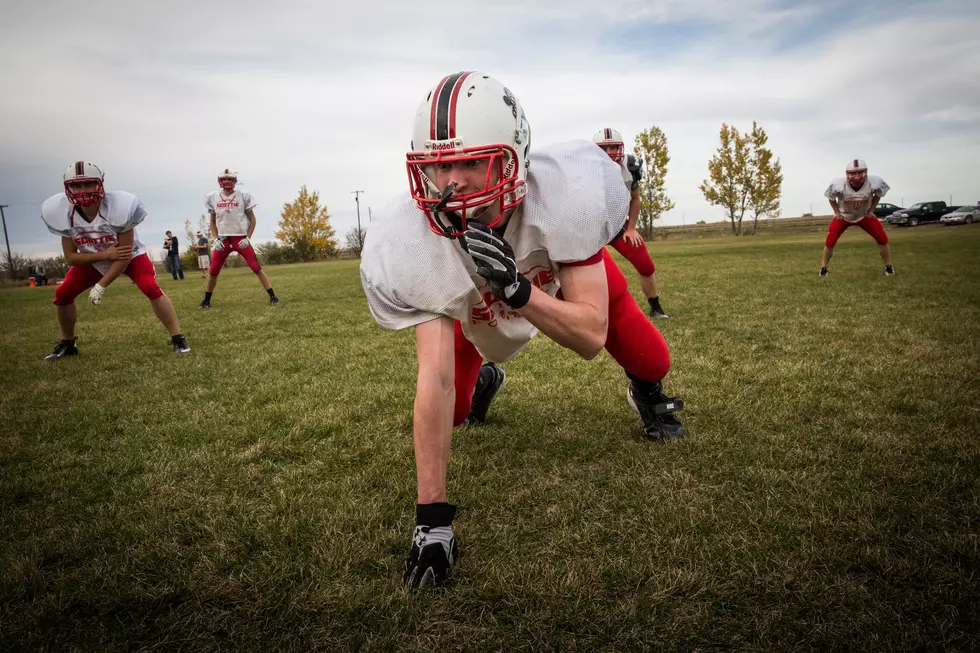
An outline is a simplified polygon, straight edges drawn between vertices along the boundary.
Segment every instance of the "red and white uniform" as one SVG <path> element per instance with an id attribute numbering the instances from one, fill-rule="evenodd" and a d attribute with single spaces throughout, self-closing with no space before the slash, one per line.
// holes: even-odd
<path id="1" fill-rule="evenodd" d="M 42 205 L 42 219 L 49 230 L 56 235 L 72 238 L 78 252 L 85 253 L 103 252 L 117 243 L 119 234 L 133 230 L 132 258 L 123 273 L 129 276 L 148 299 L 153 300 L 164 294 L 156 281 L 155 268 L 146 253 L 146 247 L 136 238 L 135 227 L 145 219 L 146 212 L 138 198 L 130 193 L 119 191 L 107 191 L 99 209 L 98 216 L 89 222 L 77 212 L 63 192 L 49 198 Z M 55 288 L 55 305 L 67 305 L 72 303 L 77 296 L 100 281 L 112 265 L 113 261 L 99 261 L 91 264 L 71 266 L 63 282 Z"/>
<path id="2" fill-rule="evenodd" d="M 865 182 L 861 188 L 854 190 L 845 178 L 834 179 L 824 194 L 830 200 L 834 201 L 838 204 L 842 220 L 852 223 L 856 223 L 867 216 L 870 211 L 874 209 L 872 202 L 872 195 L 880 199 L 884 197 L 890 188 L 880 177 L 868 175 Z"/>
<path id="3" fill-rule="evenodd" d="M 880 177 L 868 175 L 864 184 L 857 190 L 853 189 L 845 178 L 838 178 L 833 181 L 825 192 L 825 196 L 839 205 L 840 217 L 832 219 L 825 242 L 825 247 L 834 247 L 843 233 L 851 226 L 858 226 L 871 236 L 879 245 L 888 244 L 888 236 L 877 217 L 866 217 L 874 208 L 876 200 L 885 196 L 890 187 Z"/>
<path id="4" fill-rule="evenodd" d="M 209 272 L 210 276 L 218 276 L 228 256 L 233 252 L 238 252 L 246 261 L 249 267 L 255 274 L 262 270 L 250 242 L 245 248 L 240 245 L 240 241 L 247 236 L 250 221 L 246 213 L 252 211 L 256 204 L 251 194 L 237 189 L 229 195 L 222 190 L 210 192 L 206 198 L 206 209 L 215 216 L 215 221 L 218 231 L 218 240 L 223 241 L 223 248 L 213 250 Z"/>
<path id="5" fill-rule="evenodd" d="M 517 312 L 495 297 L 458 240 L 438 236 L 430 230 L 425 216 L 408 197 L 383 212 L 380 220 L 373 223 L 365 242 L 360 271 L 370 310 L 381 326 L 395 330 L 420 324 L 442 315 L 458 320 L 465 335 L 488 361 L 504 362 L 514 357 L 537 333 L 537 329 Z M 554 297 L 559 290 L 558 272 L 562 265 L 585 261 L 597 255 L 620 230 L 630 200 L 622 183 L 618 165 L 592 144 L 582 140 L 544 148 L 530 155 L 527 198 L 507 223 L 503 236 L 512 246 L 520 272 L 534 285 Z"/>
<path id="6" fill-rule="evenodd" d="M 64 193 L 53 195 L 42 204 L 41 217 L 50 232 L 59 236 L 72 238 L 79 253 L 92 253 L 103 252 L 118 242 L 118 234 L 132 230 L 146 218 L 146 212 L 138 198 L 130 193 L 122 191 L 107 191 L 99 209 L 97 217 L 89 222 L 77 212 Z M 139 256 L 146 252 L 146 248 L 134 234 L 132 258 Z M 100 261 L 91 265 L 104 275 L 111 267 L 112 261 Z"/>
<path id="7" fill-rule="evenodd" d="M 233 236 L 244 236 L 248 235 L 249 220 L 246 213 L 253 210 L 256 205 L 252 195 L 246 192 L 236 189 L 231 195 L 227 195 L 221 190 L 213 191 L 206 196 L 206 208 L 208 212 L 214 214 L 218 231 L 218 237 L 223 238 Z"/>
<path id="8" fill-rule="evenodd" d="M 580 141 L 545 147 L 529 156 L 526 198 L 506 224 L 504 237 L 513 248 L 519 271 L 544 293 L 561 298 L 558 274 L 563 266 L 604 263 L 609 296 L 609 324 L 605 349 L 628 373 L 656 382 L 668 373 L 671 361 L 665 340 L 644 314 L 628 290 L 626 279 L 604 246 L 621 230 L 630 200 L 618 165 L 591 142 Z M 454 424 L 459 425 L 467 416 L 482 360 L 504 362 L 516 356 L 539 331 L 518 312 L 497 300 L 458 241 L 434 234 L 416 203 L 406 198 L 387 210 L 368 233 L 360 267 L 361 279 L 372 315 L 384 328 L 401 329 L 444 316 L 455 320 L 455 391 Z"/>
<path id="9" fill-rule="evenodd" d="M 628 242 L 622 234 L 609 244 L 625 258 L 637 271 L 642 276 L 647 277 L 655 274 L 655 265 L 645 243 L 634 245 Z M 627 162 L 633 163 L 633 154 L 626 156 L 620 165 L 622 177 L 626 187 L 631 193 L 639 187 L 639 181 L 628 168 Z M 625 215 L 623 230 L 625 234 L 625 226 L 628 222 L 628 215 Z"/>

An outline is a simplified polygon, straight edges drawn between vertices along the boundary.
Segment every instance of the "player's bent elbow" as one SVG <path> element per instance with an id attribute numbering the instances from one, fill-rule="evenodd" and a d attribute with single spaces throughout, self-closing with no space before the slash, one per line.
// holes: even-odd
<path id="1" fill-rule="evenodd" d="M 600 329 L 589 335 L 584 343 L 576 352 L 585 360 L 592 360 L 600 353 L 605 346 L 607 335 L 607 330 L 605 322 Z"/>

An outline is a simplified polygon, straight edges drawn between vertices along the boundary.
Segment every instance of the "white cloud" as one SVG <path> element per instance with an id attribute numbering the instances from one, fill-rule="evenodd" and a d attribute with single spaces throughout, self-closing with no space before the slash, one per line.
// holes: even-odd
<path id="1" fill-rule="evenodd" d="M 105 167 L 109 186 L 139 193 L 152 215 L 139 232 L 145 243 L 201 214 L 204 193 L 214 187 L 216 171 L 231 165 L 259 201 L 257 240 L 272 239 L 280 207 L 304 184 L 318 191 L 330 209 L 340 237 L 356 222 L 352 190 L 364 189 L 362 217 L 406 189 L 404 162 L 413 114 L 425 91 L 445 73 L 460 69 L 486 70 L 506 82 L 523 101 L 538 144 L 591 135 L 599 126 L 614 125 L 628 137 L 654 123 L 666 130 L 672 155 L 667 187 L 677 205 L 666 221 L 721 218 L 721 211 L 706 204 L 698 191 L 722 121 L 747 129 L 754 118 L 766 129 L 785 172 L 783 207 L 786 214 L 825 210 L 821 191 L 849 157 L 862 156 L 908 202 L 931 198 L 978 199 L 966 151 L 979 149 L 980 93 L 973 81 L 980 77 L 980 15 L 970 4 L 949 0 L 877 11 L 875 20 L 851 20 L 844 11 L 835 26 L 820 3 L 791 8 L 772 0 L 725 2 L 718 0 L 515 2 L 436 2 L 421 7 L 393 1 L 338 7 L 332 3 L 259 1 L 203 3 L 181 0 L 163 5 L 104 1 L 81 12 L 66 3 L 24 2 L 9 10 L 11 28 L 0 43 L 0 143 L 0 201 L 12 204 L 7 214 L 13 243 L 24 252 L 52 246 L 36 214 L 42 199 L 60 188 L 60 174 L 70 161 L 83 156 Z M 620 40 L 616 35 L 648 25 L 668 51 Z M 801 47 L 785 47 L 784 38 L 812 24 L 814 37 Z M 672 25 L 695 24 L 685 39 L 670 40 Z"/>

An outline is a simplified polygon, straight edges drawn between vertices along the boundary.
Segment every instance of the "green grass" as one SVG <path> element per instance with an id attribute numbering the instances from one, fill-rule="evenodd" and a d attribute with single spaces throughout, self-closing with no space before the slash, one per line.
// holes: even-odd
<path id="1" fill-rule="evenodd" d="M 378 329 L 366 309 L 354 261 L 268 268 L 283 304 L 272 309 L 253 275 L 243 268 L 222 273 L 211 312 L 196 311 L 203 283 L 159 278 L 178 310 L 193 353 L 177 359 L 142 295 L 124 280 L 110 287 L 100 308 L 79 301 L 79 358 L 43 363 L 57 336 L 50 289 L 19 288 L 0 291 L 0 650 L 544 651 L 743 650 L 975 650 L 980 648 L 980 228 L 891 230 L 897 276 L 884 278 L 873 241 L 854 229 L 841 238 L 828 279 L 817 279 L 822 235 L 658 242 L 652 246 L 669 321 L 660 324 L 673 353 L 668 391 L 685 399 L 688 438 L 669 445 L 647 442 L 625 400 L 625 375 L 606 354 L 588 363 L 540 336 L 507 368 L 508 384 L 491 408 L 492 425 L 456 431 L 449 487 L 462 554 L 452 590 L 410 595 L 398 583 L 415 518 L 411 420 L 415 365 L 413 334 Z"/>

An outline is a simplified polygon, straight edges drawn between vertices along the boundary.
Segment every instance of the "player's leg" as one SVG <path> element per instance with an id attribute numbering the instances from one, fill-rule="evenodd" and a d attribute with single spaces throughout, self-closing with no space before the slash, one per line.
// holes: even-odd
<path id="1" fill-rule="evenodd" d="M 877 218 L 870 218 L 866 217 L 857 224 L 875 240 L 878 245 L 880 256 L 885 266 L 884 273 L 887 276 L 894 274 L 888 236 L 880 222 Z"/>
<path id="2" fill-rule="evenodd" d="M 834 218 L 829 225 L 822 256 L 820 274 L 821 277 L 826 277 L 828 273 L 828 266 L 833 254 L 833 250 L 840 237 L 843 233 L 849 227 L 851 223 L 841 219 Z"/>
<path id="3" fill-rule="evenodd" d="M 659 291 L 655 274 L 655 265 L 645 243 L 638 245 L 632 245 L 621 235 L 610 244 L 635 268 L 639 275 L 641 288 L 649 304 L 651 317 L 662 318 L 668 318 L 659 301 Z"/>
<path id="4" fill-rule="evenodd" d="M 56 360 L 65 356 L 78 355 L 78 350 L 75 344 L 75 327 L 77 320 L 77 308 L 74 299 L 83 292 L 94 286 L 102 278 L 102 274 L 91 265 L 83 265 L 70 267 L 63 282 L 55 290 L 54 302 L 60 334 L 60 340 L 52 353 L 47 356 L 44 360 Z"/>
<path id="5" fill-rule="evenodd" d="M 467 340 L 458 321 L 454 321 L 455 375 L 455 401 L 453 425 L 458 426 L 464 423 L 475 425 L 484 423 L 491 401 L 504 383 L 504 371 L 492 363 L 483 364 L 483 358 L 474 345 Z"/>
<path id="6" fill-rule="evenodd" d="M 190 347 L 180 329 L 179 323 L 171 300 L 162 290 L 156 280 L 156 272 L 148 256 L 144 254 L 133 259 L 127 267 L 124 273 L 129 276 L 150 302 L 153 312 L 167 330 L 171 337 L 171 343 L 175 353 L 185 353 L 190 351 Z"/>
<path id="7" fill-rule="evenodd" d="M 205 309 L 209 309 L 211 306 L 210 302 L 212 294 L 216 286 L 218 276 L 227 258 L 232 251 L 226 241 L 223 249 L 213 251 L 211 262 L 208 273 L 205 296 L 198 308 Z"/>
<path id="8" fill-rule="evenodd" d="M 607 281 L 609 288 L 609 325 L 605 348 L 624 370 L 630 380 L 628 399 L 641 416 L 647 436 L 654 439 L 684 436 L 684 428 L 674 413 L 682 408 L 683 402 L 667 396 L 664 392 L 663 381 L 671 366 L 669 350 L 665 341 L 659 331 L 646 317 L 628 290 L 626 280 L 621 271 L 605 250 L 603 258 L 606 267 Z"/>
<path id="9" fill-rule="evenodd" d="M 269 295 L 271 305 L 277 305 L 279 301 L 272 287 L 268 277 L 258 261 L 254 248 L 250 243 L 247 247 L 243 248 L 239 246 L 240 239 L 234 239 L 232 246 L 234 250 L 239 252 L 245 260 L 251 270 L 258 278 L 262 286 Z"/>

